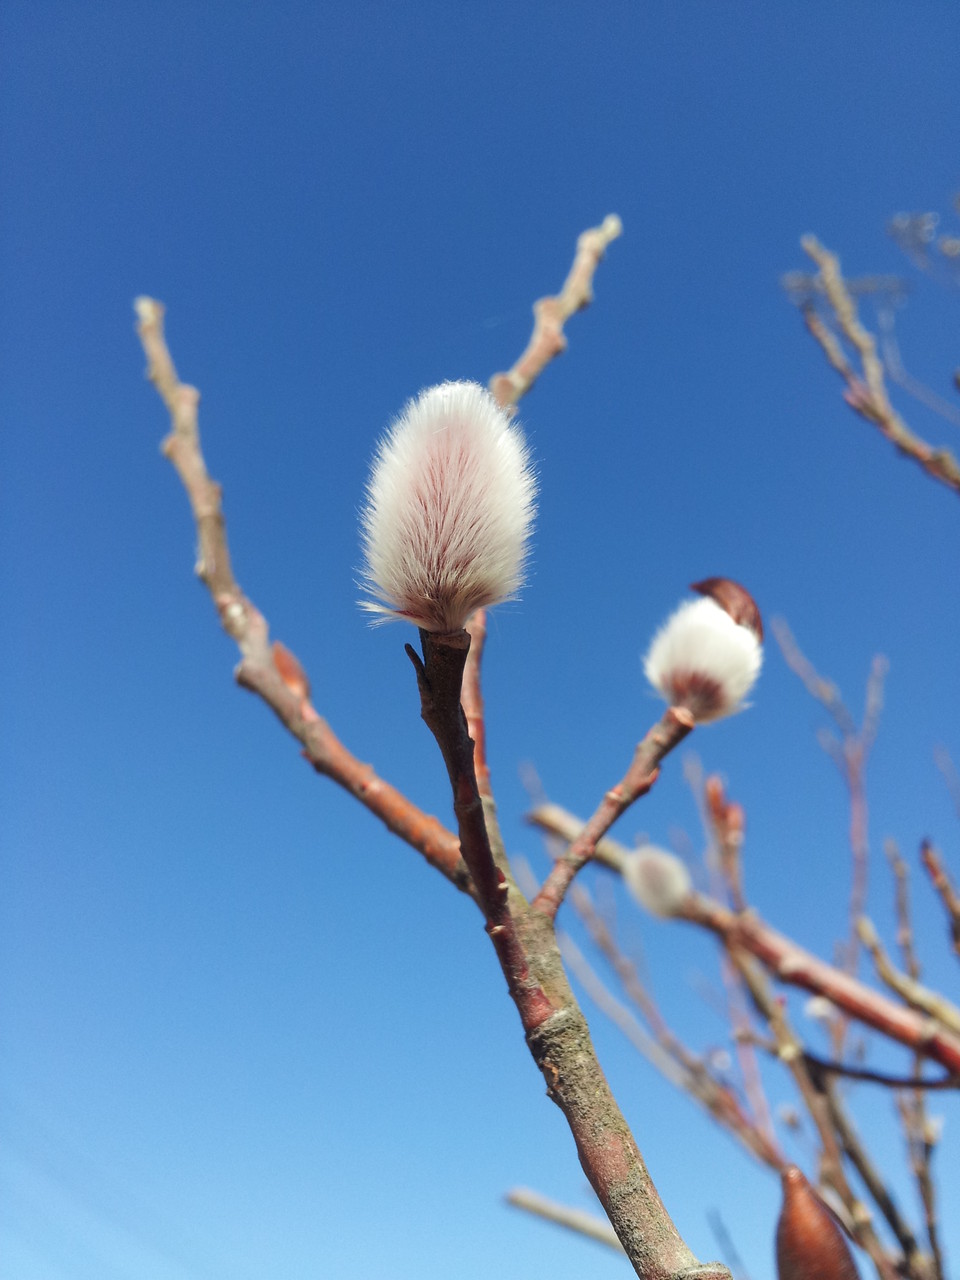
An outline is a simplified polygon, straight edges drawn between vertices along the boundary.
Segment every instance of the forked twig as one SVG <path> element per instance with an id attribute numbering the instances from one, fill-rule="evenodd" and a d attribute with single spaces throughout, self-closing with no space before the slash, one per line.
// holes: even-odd
<path id="1" fill-rule="evenodd" d="M 855 302 L 842 275 L 838 258 L 822 246 L 813 235 L 802 237 L 801 246 L 817 265 L 819 272 L 817 279 L 828 300 L 841 337 L 825 322 L 812 301 L 805 302 L 800 308 L 807 328 L 822 349 L 828 361 L 846 383 L 844 399 L 857 414 L 875 426 L 900 452 L 914 460 L 931 476 L 960 495 L 960 465 L 949 449 L 932 447 L 912 431 L 892 406 L 885 388 L 882 363 L 877 354 L 875 339 L 860 323 Z M 843 338 L 849 343 L 859 358 L 860 370 L 855 369 L 844 349 Z"/>

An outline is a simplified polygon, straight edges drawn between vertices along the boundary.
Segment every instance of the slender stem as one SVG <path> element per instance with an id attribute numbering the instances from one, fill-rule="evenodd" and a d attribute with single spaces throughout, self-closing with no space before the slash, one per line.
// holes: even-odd
<path id="1" fill-rule="evenodd" d="M 585 824 L 564 855 L 557 860 L 532 905 L 548 919 L 553 919 L 576 875 L 594 856 L 598 843 L 617 819 L 641 796 L 647 793 L 658 779 L 661 760 L 693 731 L 695 721 L 689 711 L 681 707 L 669 707 L 658 724 L 651 729 L 637 747 L 629 769 L 622 780 L 607 792 L 591 819 Z"/>
<path id="2" fill-rule="evenodd" d="M 701 1266 L 684 1242 L 661 1201 L 635 1141 L 599 1065 L 584 1018 L 564 973 L 552 919 L 511 893 L 505 876 L 496 864 L 485 825 L 466 718 L 461 703 L 462 679 L 471 640 L 466 632 L 438 635 L 421 631 L 422 660 L 409 645 L 406 650 L 416 670 L 423 719 L 437 740 L 450 778 L 464 861 L 468 866 L 509 991 L 520 1016 L 530 1051 L 546 1082 L 548 1095 L 563 1112 L 575 1141 L 582 1166 L 608 1216 L 638 1276 L 651 1280 L 729 1280 L 729 1272 L 721 1265 Z"/>
<path id="3" fill-rule="evenodd" d="M 242 658 L 235 675 L 239 685 L 257 694 L 302 746 L 304 756 L 316 770 L 343 787 L 462 891 L 472 893 L 469 875 L 460 855 L 457 838 L 349 752 L 311 705 L 308 694 L 309 684 L 298 661 L 284 648 L 271 647 L 267 620 L 234 579 L 228 545 L 220 485 L 210 478 L 201 447 L 198 418 L 199 391 L 180 382 L 164 336 L 162 303 L 146 297 L 137 299 L 138 333 L 148 361 L 147 373 L 171 414 L 171 430 L 163 444 L 163 452 L 174 466 L 188 496 L 196 524 L 199 549 L 197 572 L 211 595 L 223 627 L 237 644 Z M 293 667 L 300 675 L 296 682 L 280 671 Z"/>
<path id="4" fill-rule="evenodd" d="M 944 1066 L 951 1075 L 960 1075 L 960 1039 L 928 1018 L 902 1006 L 830 964 L 820 960 L 791 939 L 773 929 L 754 911 L 734 912 L 704 894 L 692 893 L 683 901 L 676 917 L 706 929 L 731 945 L 737 945 L 755 955 L 778 980 L 826 997 L 850 1016 Z M 540 828 L 574 842 L 584 827 L 582 820 L 555 805 L 540 805 L 528 818 Z M 604 863 L 612 869 L 620 868 L 628 850 L 609 837 L 604 842 Z"/>
<path id="5" fill-rule="evenodd" d="M 593 277 L 609 243 L 622 233 L 622 223 L 617 215 L 610 213 L 599 227 L 589 229 L 578 236 L 576 258 L 558 296 L 541 298 L 534 305 L 534 329 L 526 349 L 508 372 L 496 374 L 490 381 L 490 391 L 502 407 L 514 405 L 531 387 L 547 365 L 566 349 L 567 341 L 563 331 L 565 322 L 572 315 L 589 304 L 593 297 L 592 286 Z"/>
<path id="6" fill-rule="evenodd" d="M 609 1222 L 594 1215 L 559 1203 L 527 1188 L 514 1188 L 505 1195 L 504 1200 L 512 1206 L 556 1224 L 607 1246 L 622 1255 L 625 1251 Z"/>
<path id="7" fill-rule="evenodd" d="M 790 939 L 774 930 L 752 911 L 735 914 L 709 898 L 693 893 L 685 899 L 676 916 L 712 931 L 728 945 L 740 946 L 761 961 L 779 980 L 824 996 L 854 1018 L 940 1063 L 953 1074 L 960 1074 L 960 1038 L 930 1019 L 902 1006 L 837 968 L 818 959 Z"/>

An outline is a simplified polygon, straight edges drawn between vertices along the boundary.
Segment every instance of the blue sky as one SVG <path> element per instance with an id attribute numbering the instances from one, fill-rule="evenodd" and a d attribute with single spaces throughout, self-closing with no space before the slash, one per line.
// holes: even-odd
<path id="1" fill-rule="evenodd" d="M 449 814 L 443 769 L 421 721 L 401 627 L 369 628 L 357 606 L 357 513 L 374 441 L 410 394 L 443 378 L 489 378 L 522 350 L 533 300 L 560 285 L 578 232 L 616 210 L 626 229 L 597 274 L 595 307 L 569 324 L 570 347 L 521 406 L 542 486 L 531 579 L 522 599 L 493 615 L 487 665 L 490 754 L 509 847 L 544 866 L 518 771 L 532 760 L 550 797 L 581 813 L 593 808 L 659 710 L 639 670 L 644 645 L 691 580 L 723 573 L 748 583 L 766 615 L 780 614 L 856 709 L 872 653 L 891 658 L 887 708 L 870 769 L 873 916 L 889 929 L 891 890 L 879 846 L 893 835 L 909 857 L 930 834 L 960 872 L 958 824 L 932 755 L 941 743 L 958 759 L 958 504 L 853 416 L 777 281 L 803 262 L 798 236 L 813 230 L 853 273 L 899 273 L 912 283 L 897 329 L 909 370 L 949 397 L 960 295 L 914 271 L 884 231 L 898 209 L 947 209 L 958 188 L 958 14 L 953 4 L 432 4 L 6 3 L 1 19 L 3 596 L 10 604 L 4 681 L 0 1279 L 236 1280 L 450 1276 L 537 1276 L 624 1275 L 617 1258 L 501 1207 L 499 1196 L 515 1182 L 588 1206 L 572 1143 L 533 1069 L 475 911 L 368 817 L 308 769 L 267 712 L 230 682 L 235 656 L 192 574 L 193 534 L 184 497 L 157 448 L 166 426 L 133 334 L 132 297 L 161 297 L 180 374 L 199 386 L 207 462 L 223 486 L 238 579 L 312 674 L 316 704 L 350 746 L 433 813 Z M 823 718 L 772 647 L 750 712 L 695 735 L 691 747 L 746 806 L 748 891 L 761 912 L 825 956 L 844 929 L 848 874 L 843 790 L 814 738 Z M 597 1047 L 671 1211 L 700 1257 L 717 1255 L 705 1212 L 719 1208 L 754 1280 L 770 1277 L 778 1186 L 653 1074 L 596 1014 Z M 624 937 L 642 942 L 661 1004 L 695 1047 L 722 1042 L 725 1028 L 695 988 L 716 972 L 713 946 L 681 928 L 633 918 L 622 903 Z M 617 834 L 700 840 L 680 757 Z M 916 1219 L 889 1098 L 860 1091 L 857 1115 Z M 929 981 L 957 992 L 937 905 L 916 875 L 918 935 Z M 944 1201 L 957 1203 L 956 1105 L 942 1098 Z M 960 448 L 954 427 L 901 396 L 898 403 L 921 435 Z M 790 1086 L 769 1074 L 772 1101 L 790 1101 Z"/>

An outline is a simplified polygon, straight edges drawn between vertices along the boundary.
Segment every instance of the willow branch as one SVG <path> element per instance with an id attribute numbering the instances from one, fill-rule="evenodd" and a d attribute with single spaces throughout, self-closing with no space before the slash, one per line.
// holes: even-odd
<path id="1" fill-rule="evenodd" d="M 573 265 L 559 295 L 539 299 L 534 305 L 534 329 L 527 348 L 509 371 L 497 374 L 490 380 L 489 389 L 501 407 L 514 406 L 530 388 L 548 364 L 568 347 L 563 324 L 576 312 L 587 306 L 593 299 L 592 283 L 594 275 L 609 243 L 622 233 L 620 218 L 612 214 L 607 216 L 601 226 L 587 230 L 579 236 Z"/>
<path id="2" fill-rule="evenodd" d="M 593 858 L 598 843 L 617 819 L 640 797 L 648 792 L 657 780 L 661 761 L 693 730 L 694 720 L 689 711 L 681 707 L 669 707 L 658 724 L 652 728 L 638 745 L 629 769 L 621 781 L 607 792 L 594 814 L 561 858 L 557 860 L 532 905 L 548 919 L 553 919 L 576 875 Z"/>
<path id="3" fill-rule="evenodd" d="M 702 1267 L 685 1244 L 662 1203 L 631 1132 L 611 1092 L 595 1054 L 586 1023 L 565 975 L 551 918 L 533 909 L 509 884 L 491 849 L 473 762 L 473 747 L 461 701 L 461 684 L 471 637 L 465 632 L 439 636 L 421 630 L 422 660 L 409 645 L 406 650 L 416 670 L 423 718 L 439 745 L 451 783 L 462 851 L 486 917 L 486 926 L 523 1026 L 530 1051 L 547 1084 L 548 1095 L 561 1109 L 574 1137 L 582 1165 L 638 1276 L 653 1280 L 729 1280 L 729 1273 L 721 1265 Z"/>
<path id="4" fill-rule="evenodd" d="M 960 1038 L 935 1021 L 897 1003 L 836 967 L 818 959 L 790 939 L 775 931 L 754 912 L 734 913 L 701 894 L 689 894 L 676 913 L 678 917 L 713 932 L 728 946 L 740 947 L 756 957 L 780 981 L 824 996 L 851 1017 L 919 1053 L 938 1062 L 954 1074 L 960 1073 Z"/>
<path id="5" fill-rule="evenodd" d="M 220 486 L 209 477 L 201 447 L 198 423 L 199 391 L 180 382 L 163 333 L 164 306 L 151 298 L 137 298 L 138 332 L 148 363 L 147 373 L 170 413 L 171 429 L 161 448 L 178 473 L 189 500 L 196 525 L 199 549 L 196 571 L 212 597 L 224 629 L 240 649 L 241 661 L 235 673 L 238 684 L 258 695 L 302 746 L 304 756 L 316 770 L 344 788 L 461 890 L 470 892 L 469 878 L 456 837 L 349 752 L 310 703 L 308 682 L 299 662 L 284 647 L 270 646 L 268 622 L 234 579 L 228 547 Z"/>
<path id="6" fill-rule="evenodd" d="M 677 912 L 677 917 L 714 933 L 726 945 L 741 947 L 756 957 L 780 981 L 826 997 L 853 1018 L 945 1067 L 952 1074 L 960 1074 L 960 1038 L 923 1016 L 895 1002 L 832 965 L 822 961 L 765 922 L 755 911 L 733 912 L 715 900 L 698 893 L 689 894 Z M 577 839 L 585 824 L 556 805 L 541 805 L 527 818 L 543 830 L 572 842 Z M 610 865 L 629 852 L 610 838 L 606 842 Z"/>
<path id="7" fill-rule="evenodd" d="M 802 248 L 817 264 L 819 271 L 817 279 L 827 297 L 840 331 L 856 352 L 860 362 L 860 370 L 856 370 L 847 357 L 840 340 L 819 315 L 813 303 L 806 303 L 801 309 L 807 329 L 822 348 L 828 361 L 846 383 L 844 399 L 859 416 L 876 427 L 899 451 L 916 462 L 930 475 L 960 495 L 960 465 L 951 452 L 944 448 L 934 448 L 914 433 L 891 405 L 885 387 L 882 363 L 877 355 L 875 338 L 860 324 L 856 305 L 841 273 L 839 259 L 827 250 L 811 235 L 801 239 Z"/>

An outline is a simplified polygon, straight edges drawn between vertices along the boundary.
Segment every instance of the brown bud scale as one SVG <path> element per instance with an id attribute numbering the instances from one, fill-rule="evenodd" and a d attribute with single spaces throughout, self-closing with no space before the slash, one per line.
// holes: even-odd
<path id="1" fill-rule="evenodd" d="M 776 1255 L 779 1280 L 858 1280 L 858 1272 L 844 1233 L 838 1221 L 821 1200 L 799 1168 L 791 1165 L 783 1172 L 782 1181 L 784 1199 L 776 1234 Z"/>

